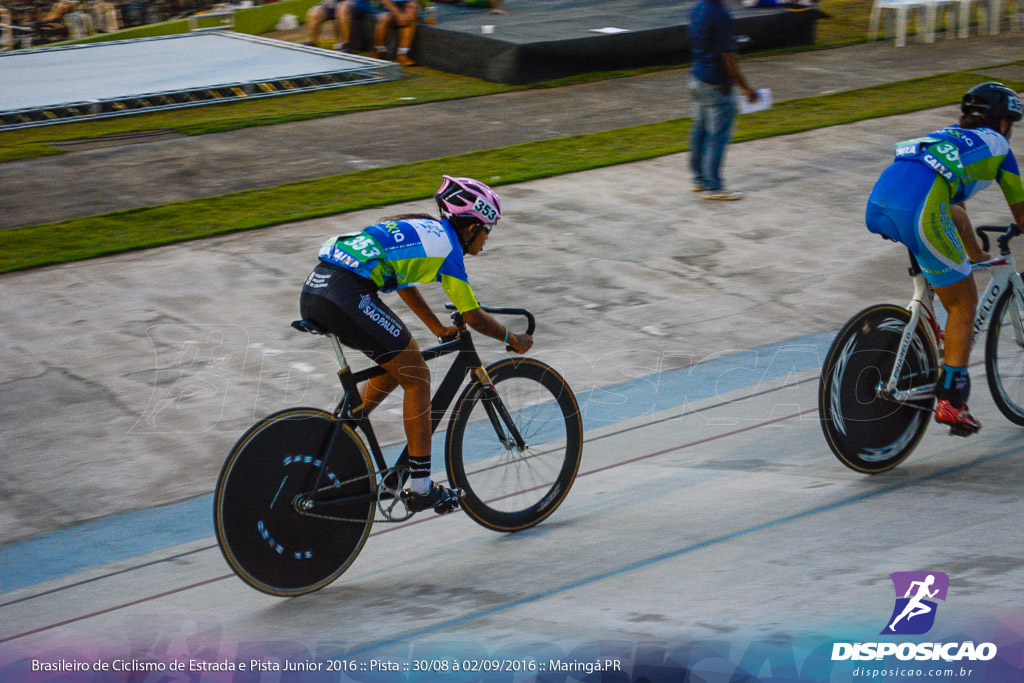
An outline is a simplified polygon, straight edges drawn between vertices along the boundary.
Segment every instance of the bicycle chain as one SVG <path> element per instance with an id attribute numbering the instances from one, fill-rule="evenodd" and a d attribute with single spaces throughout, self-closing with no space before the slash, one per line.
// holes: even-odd
<path id="1" fill-rule="evenodd" d="M 386 493 L 391 493 L 393 502 L 388 510 L 392 509 L 402 499 L 395 495 L 399 490 L 386 487 L 382 482 L 391 474 L 397 472 L 408 472 L 405 468 L 399 470 L 395 468 L 390 468 L 381 472 L 374 472 L 374 476 L 380 475 L 380 483 L 377 488 L 377 499 L 375 503 L 375 509 L 380 512 L 380 516 L 374 515 L 374 523 L 399 523 L 407 521 L 415 514 L 407 511 L 403 518 L 389 513 L 384 507 L 382 495 Z M 342 522 L 365 523 L 366 518 L 347 518 L 305 511 L 299 514 L 308 517 Z M 344 481 L 334 481 L 331 485 L 315 490 L 313 494 L 324 492 L 341 487 L 347 484 L 370 478 L 368 474 Z M 405 480 L 403 476 L 402 480 L 403 484 Z"/>

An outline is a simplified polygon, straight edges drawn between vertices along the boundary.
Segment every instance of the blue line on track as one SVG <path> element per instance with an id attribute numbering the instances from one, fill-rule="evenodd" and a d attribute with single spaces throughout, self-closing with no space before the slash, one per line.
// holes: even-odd
<path id="1" fill-rule="evenodd" d="M 210 537 L 214 534 L 212 515 L 213 495 L 207 494 L 185 502 L 128 513 L 84 524 L 0 547 L 0 594 Z M 659 372 L 606 387 L 577 392 L 586 430 L 610 425 L 723 394 L 819 367 L 835 333 L 830 332 L 806 336 L 797 339 L 709 359 L 686 368 Z M 386 454 L 397 453 L 398 448 L 385 449 Z M 435 443 L 435 453 L 444 447 Z"/>
<path id="2" fill-rule="evenodd" d="M 983 457 L 973 461 L 944 469 L 940 471 L 808 510 L 727 534 L 596 575 L 533 595 L 447 621 L 389 640 L 369 645 L 346 655 L 351 656 L 363 654 L 437 633 L 451 627 L 503 612 L 562 593 L 668 560 L 755 533 L 854 504 L 982 464 L 1019 452 L 1016 448 L 1004 452 Z"/>

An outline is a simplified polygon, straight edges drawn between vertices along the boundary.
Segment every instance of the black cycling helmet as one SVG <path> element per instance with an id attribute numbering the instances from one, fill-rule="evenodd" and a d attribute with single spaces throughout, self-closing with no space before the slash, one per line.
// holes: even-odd
<path id="1" fill-rule="evenodd" d="M 1021 99 L 1014 90 L 998 82 L 985 82 L 969 90 L 962 98 L 961 111 L 965 114 L 977 114 L 993 120 L 1001 120 L 1008 119 L 1014 122 L 1020 121 L 1024 115 L 1024 107 Z"/>

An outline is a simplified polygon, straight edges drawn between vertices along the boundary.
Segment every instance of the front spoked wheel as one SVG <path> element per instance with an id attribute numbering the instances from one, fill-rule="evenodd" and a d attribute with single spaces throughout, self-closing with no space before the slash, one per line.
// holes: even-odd
<path id="1" fill-rule="evenodd" d="M 881 394 L 878 387 L 887 383 L 892 373 L 903 332 L 910 321 L 910 311 L 894 305 L 876 305 L 858 313 L 840 331 L 829 350 L 822 371 L 819 388 L 819 411 L 823 432 L 832 451 L 843 464 L 859 472 L 874 474 L 891 469 L 903 461 L 915 447 L 924 433 L 932 416 L 935 400 L 933 395 L 914 401 L 898 402 Z M 930 338 L 919 325 L 914 335 L 898 378 L 897 391 L 934 387 L 937 376 L 937 352 Z"/>
<path id="2" fill-rule="evenodd" d="M 370 533 L 376 502 L 376 483 L 364 443 L 345 425 L 341 444 L 330 456 L 320 492 L 350 502 L 331 506 L 322 513 L 301 512 L 303 497 L 312 493 L 337 421 L 330 413 L 311 408 L 295 408 L 269 416 L 252 427 L 233 448 L 224 465 L 216 486 L 214 516 L 218 543 L 230 566 L 243 581 L 260 591 L 279 596 L 296 596 L 317 590 L 332 582 L 351 565 Z"/>
<path id="3" fill-rule="evenodd" d="M 494 387 L 486 387 L 477 381 L 472 382 L 460 397 L 447 432 L 446 463 L 449 482 L 464 490 L 463 508 L 474 520 L 490 529 L 507 532 L 528 528 L 548 517 L 563 501 L 574 481 L 581 460 L 583 431 L 580 411 L 573 392 L 563 378 L 546 364 L 527 358 L 511 358 L 486 368 Z"/>
<path id="4" fill-rule="evenodd" d="M 1024 312 L 1021 308 L 1022 303 L 1014 294 L 1014 289 L 1009 289 L 995 306 L 987 334 L 985 360 L 988 384 L 995 403 L 1001 412 L 1012 422 L 1024 426 Z"/>

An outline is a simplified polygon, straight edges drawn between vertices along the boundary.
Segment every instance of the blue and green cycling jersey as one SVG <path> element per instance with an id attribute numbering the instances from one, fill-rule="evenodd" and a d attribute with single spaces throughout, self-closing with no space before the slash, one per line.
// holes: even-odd
<path id="1" fill-rule="evenodd" d="M 1013 205 L 1024 201 L 1024 189 L 1019 168 L 1008 141 L 1003 135 L 989 128 L 963 129 L 955 125 L 932 133 L 925 137 L 898 143 L 895 148 L 896 160 L 916 160 L 928 166 L 949 183 L 952 203 L 963 203 L 993 182 L 998 183 L 1008 204 Z"/>
<path id="2" fill-rule="evenodd" d="M 464 262 L 464 255 L 455 231 L 447 221 L 422 218 L 412 218 L 385 222 L 370 226 L 359 232 L 330 238 L 321 245 L 318 259 L 350 270 L 373 281 L 385 293 L 417 284 L 438 281 L 449 298 L 461 314 L 480 307 L 469 284 Z"/>

